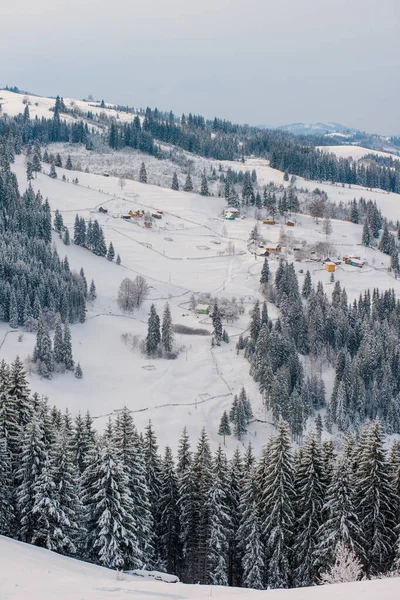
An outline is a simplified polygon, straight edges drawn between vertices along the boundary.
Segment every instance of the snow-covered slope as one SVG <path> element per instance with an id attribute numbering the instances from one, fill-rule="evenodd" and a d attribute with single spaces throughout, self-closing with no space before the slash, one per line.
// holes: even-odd
<path id="1" fill-rule="evenodd" d="M 2 108 L 2 113 L 12 117 L 24 112 L 27 101 L 30 115 L 31 118 L 39 117 L 52 118 L 54 113 L 50 109 L 54 108 L 55 102 L 55 98 L 44 97 L 33 95 L 27 95 L 15 93 L 7 90 L 0 90 L 0 104 Z M 99 116 L 102 112 L 111 118 L 117 118 L 121 121 L 132 121 L 133 115 L 125 112 L 118 112 L 112 108 L 111 104 L 106 104 L 105 108 L 100 107 L 100 102 L 79 100 L 71 98 L 63 98 L 67 109 L 77 108 L 85 114 L 89 111 Z M 62 114 L 63 119 L 72 120 L 72 116 L 68 114 Z"/>
<path id="2" fill-rule="evenodd" d="M 379 151 L 356 145 L 340 145 L 338 146 L 320 146 L 319 149 L 327 153 L 334 153 L 337 157 L 348 158 L 352 158 L 356 160 L 364 157 L 369 154 L 383 157 L 396 159 L 398 156 L 392 153 Z"/>
<path id="3" fill-rule="evenodd" d="M 214 449 L 222 439 L 216 433 L 223 410 L 229 410 L 233 397 L 244 385 L 249 395 L 257 421 L 251 424 L 241 446 L 251 441 L 257 453 L 266 442 L 272 430 L 258 387 L 249 374 L 249 363 L 234 350 L 237 336 L 248 329 L 249 313 L 256 299 L 263 300 L 259 288 L 259 276 L 263 260 L 247 250 L 247 240 L 255 222 L 254 218 L 225 222 L 221 216 L 224 199 L 212 197 L 207 198 L 128 180 L 122 191 L 117 178 L 57 169 L 59 179 L 53 180 L 43 173 L 31 182 L 33 187 L 49 198 L 52 211 L 60 210 L 72 235 L 75 215 L 97 218 L 104 230 L 107 243 L 112 242 L 123 261 L 121 267 L 74 245 L 66 246 L 54 235 L 54 241 L 61 255 L 67 255 L 71 267 L 78 270 L 82 266 L 89 282 L 94 278 L 99 298 L 89 307 L 86 323 L 72 326 L 74 358 L 83 366 L 84 378 L 78 381 L 72 374 L 56 374 L 50 382 L 31 373 L 30 382 L 33 390 L 45 395 L 62 410 L 68 408 L 73 414 L 90 409 L 96 420 L 96 426 L 101 428 L 110 414 L 126 405 L 133 411 L 136 424 L 142 431 L 151 417 L 161 445 L 169 444 L 176 448 L 176 442 L 185 424 L 194 441 L 205 424 Z M 189 309 L 191 292 L 207 292 L 220 297 L 243 299 L 245 314 L 232 324 L 225 325 L 232 342 L 211 350 L 209 337 L 178 335 L 176 340 L 181 352 L 176 360 L 149 360 L 123 342 L 124 333 L 144 339 L 150 303 L 154 302 L 160 315 L 167 299 L 170 304 L 174 323 L 212 330 L 211 320 L 207 315 L 196 316 Z M 362 248 L 362 255 L 370 265 L 359 270 L 343 265 L 334 275 L 346 289 L 351 301 L 372 284 L 383 290 L 393 286 L 400 297 L 400 283 L 386 271 L 390 258 L 375 250 Z M 116 302 L 117 290 L 124 277 L 134 278 L 139 273 L 144 275 L 151 286 L 150 296 L 141 309 L 130 315 L 122 314 Z M 400 199 L 398 195 L 305 182 L 299 179 L 297 185 L 325 187 L 333 200 L 350 200 L 361 195 L 374 198 L 387 216 L 400 219 Z M 22 340 L 4 324 L 0 324 L 1 355 L 11 362 L 18 353 L 23 359 L 32 354 L 36 336 L 24 331 Z M 332 242 L 338 255 L 360 252 L 361 226 L 333 220 Z M 297 215 L 295 227 L 289 232 L 295 245 L 325 241 L 321 227 L 306 215 Z M 118 218 L 132 208 L 164 210 L 163 217 L 152 230 Z M 295 262 L 301 286 L 305 271 L 310 268 L 314 282 L 322 280 L 328 293 L 333 287 L 328 274 L 319 263 Z M 266 161 L 247 161 L 246 168 L 257 168 L 259 181 L 267 183 L 271 180 L 283 181 L 282 172 L 271 170 Z M 282 226 L 261 226 L 260 231 L 266 242 L 278 243 Z M 22 192 L 26 186 L 24 157 L 18 156 L 13 166 Z M 227 441 L 227 451 L 230 455 L 239 443 L 232 435 Z M 230 242 L 235 245 L 235 255 L 220 254 Z M 270 269 L 275 272 L 279 261 L 271 255 Z M 109 209 L 105 216 L 96 211 L 100 205 Z M 327 373 L 326 385 L 329 392 L 331 375 Z M 269 305 L 270 316 L 275 317 L 274 307 Z M 79 186 L 71 182 L 75 177 L 79 177 Z M 64 173 L 69 181 L 60 180 Z M 242 163 L 229 163 L 240 168 Z"/>
<path id="4" fill-rule="evenodd" d="M 100 600 L 123 600 L 131 598 L 138 600 L 202 600 L 210 597 L 216 600 L 255 600 L 259 599 L 272 600 L 358 600 L 397 600 L 400 592 L 400 579 L 390 579 L 289 590 L 258 591 L 240 588 L 218 587 L 167 583 L 121 573 L 58 555 L 47 550 L 35 547 L 0 536 L 0 596 L 2 600 Z"/>

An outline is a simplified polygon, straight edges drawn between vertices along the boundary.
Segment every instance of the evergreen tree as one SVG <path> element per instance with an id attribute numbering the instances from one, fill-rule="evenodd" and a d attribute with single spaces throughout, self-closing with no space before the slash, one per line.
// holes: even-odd
<path id="1" fill-rule="evenodd" d="M 200 194 L 203 196 L 209 196 L 210 194 L 208 186 L 208 183 L 206 173 L 204 168 L 201 179 L 201 185 Z"/>
<path id="2" fill-rule="evenodd" d="M 116 263 L 118 265 L 122 264 L 121 263 L 121 259 L 119 254 L 117 254 Z"/>
<path id="3" fill-rule="evenodd" d="M 243 494 L 241 499 L 239 512 L 241 516 L 239 528 L 237 534 L 238 545 L 242 555 L 242 560 L 243 576 L 242 583 L 244 587 L 258 589 L 263 589 L 264 559 L 264 548 L 261 539 L 261 524 L 258 509 L 258 488 L 256 482 L 256 476 L 252 468 L 246 474 L 244 482 Z"/>
<path id="4" fill-rule="evenodd" d="M 159 504 L 161 489 L 161 461 L 158 450 L 157 440 L 152 425 L 151 420 L 145 429 L 144 442 L 144 456 L 146 472 L 146 479 L 149 496 L 150 509 L 152 514 L 152 519 L 154 530 L 154 534 L 155 556 L 154 554 L 155 565 L 157 565 L 160 555 L 160 550 L 159 541 L 163 525 L 162 524 Z"/>
<path id="5" fill-rule="evenodd" d="M 113 261 L 115 256 L 115 251 L 112 242 L 110 242 L 107 255 L 107 259 L 110 261 Z"/>
<path id="6" fill-rule="evenodd" d="M 72 353 L 72 346 L 70 329 L 67 321 L 64 325 L 64 336 L 63 340 L 64 352 L 64 362 L 66 370 L 72 371 L 74 367 L 74 363 Z"/>
<path id="7" fill-rule="evenodd" d="M 90 285 L 89 294 L 89 300 L 93 301 L 95 300 L 97 296 L 96 288 L 93 278 Z"/>
<path id="8" fill-rule="evenodd" d="M 145 164 L 146 163 L 142 162 L 139 175 L 139 182 L 144 183 L 148 183 L 147 176 L 147 174 Z"/>
<path id="9" fill-rule="evenodd" d="M 367 247 L 368 246 L 370 245 L 371 239 L 370 231 L 367 220 L 364 224 L 362 232 L 362 244 Z"/>
<path id="10" fill-rule="evenodd" d="M 73 167 L 72 162 L 70 155 L 68 155 L 67 160 L 65 166 L 66 169 L 68 170 L 72 170 Z"/>
<path id="11" fill-rule="evenodd" d="M 37 515 L 32 511 L 35 505 L 37 484 L 47 457 L 43 437 L 43 432 L 39 422 L 38 417 L 35 413 L 25 428 L 21 443 L 22 450 L 20 464 L 17 474 L 18 487 L 16 491 L 17 511 L 19 524 L 18 529 L 18 535 L 21 540 L 26 542 L 31 543 L 36 532 L 37 524 Z"/>
<path id="12" fill-rule="evenodd" d="M 173 175 L 171 190 L 172 189 L 178 192 L 179 188 L 179 183 L 176 171 L 175 171 Z"/>
<path id="13" fill-rule="evenodd" d="M 56 322 L 55 330 L 53 346 L 54 360 L 55 364 L 64 364 L 64 346 L 63 333 L 61 321 L 59 315 Z"/>
<path id="14" fill-rule="evenodd" d="M 260 494 L 260 503 L 262 518 L 262 533 L 264 542 L 267 568 L 266 579 L 267 586 L 273 588 L 286 588 L 291 586 L 292 578 L 292 548 L 294 539 L 293 535 L 295 527 L 295 497 L 293 464 L 290 449 L 290 433 L 288 424 L 281 420 L 278 425 L 278 434 L 270 441 L 268 454 L 269 458 L 266 468 L 265 476 Z"/>
<path id="15" fill-rule="evenodd" d="M 261 272 L 260 280 L 260 284 L 263 285 L 267 284 L 269 282 L 269 278 L 270 274 L 268 258 L 266 257 L 265 257 L 263 265 Z"/>
<path id="16" fill-rule="evenodd" d="M 67 227 L 65 227 L 64 231 L 63 240 L 64 244 L 68 246 L 69 244 L 70 246 L 70 236 L 69 231 Z"/>
<path id="17" fill-rule="evenodd" d="M 220 446 L 212 463 L 212 484 L 209 490 L 206 501 L 208 505 L 209 516 L 209 535 L 207 552 L 208 572 L 209 581 L 214 585 L 228 585 L 229 530 L 231 526 L 231 522 L 229 513 L 227 495 L 228 491 L 227 462 Z"/>
<path id="18" fill-rule="evenodd" d="M 226 410 L 222 415 L 218 431 L 218 435 L 224 436 L 223 437 L 224 446 L 226 445 L 225 440 L 225 439 L 227 435 L 231 435 L 231 428 L 230 428 L 228 416 Z"/>
<path id="19" fill-rule="evenodd" d="M 190 173 L 190 171 L 188 171 L 188 174 L 187 174 L 183 190 L 187 192 L 192 192 L 193 190 L 193 185 Z"/>
<path id="20" fill-rule="evenodd" d="M 302 452 L 296 475 L 295 487 L 297 491 L 297 521 L 298 525 L 295 542 L 293 548 L 295 559 L 295 584 L 300 587 L 316 584 L 316 561 L 318 557 L 318 540 L 317 533 L 322 523 L 323 507 L 325 492 L 323 474 L 323 465 L 321 455 L 321 450 L 314 433 L 310 433 L 306 440 Z"/>
<path id="21" fill-rule="evenodd" d="M 160 325 L 160 320 L 157 314 L 154 304 L 152 304 L 150 308 L 150 312 L 148 320 L 148 331 L 146 339 L 146 351 L 149 356 L 155 355 L 158 349 L 161 340 Z"/>
<path id="22" fill-rule="evenodd" d="M 57 178 L 57 174 L 54 163 L 51 163 L 49 176 L 51 177 L 49 178 Z"/>
<path id="23" fill-rule="evenodd" d="M 82 369 L 79 362 L 78 362 L 76 366 L 74 374 L 76 378 L 81 379 L 83 378 L 83 374 Z"/>
<path id="24" fill-rule="evenodd" d="M 180 541 L 178 505 L 179 501 L 178 488 L 178 479 L 176 473 L 171 449 L 167 446 L 165 450 L 164 459 L 161 468 L 159 505 L 160 521 L 162 525 L 161 529 L 160 550 L 161 559 L 166 563 L 168 573 L 176 573 L 178 568 L 180 556 Z"/>
<path id="25" fill-rule="evenodd" d="M 9 316 L 9 324 L 12 329 L 17 329 L 18 327 L 18 309 L 15 291 L 13 288 L 10 295 Z"/>
<path id="26" fill-rule="evenodd" d="M 18 355 L 11 366 L 9 382 L 9 394 L 13 401 L 14 401 L 18 417 L 18 423 L 21 428 L 25 427 L 31 420 L 33 408 L 30 396 L 30 390 L 27 383 L 26 374 L 23 364 Z"/>
<path id="27" fill-rule="evenodd" d="M 167 353 L 171 353 L 173 346 L 173 334 L 171 314 L 168 302 L 165 304 L 162 324 L 161 339 L 164 350 Z"/>
<path id="28" fill-rule="evenodd" d="M 394 529 L 396 521 L 394 508 L 396 505 L 393 486 L 383 444 L 383 438 L 379 422 L 375 421 L 362 433 L 357 454 L 358 465 L 355 477 L 355 498 L 356 510 L 359 518 L 362 537 L 364 543 L 365 567 L 368 575 L 375 575 L 389 569 L 393 558 L 393 550 L 395 538 Z"/>
<path id="29" fill-rule="evenodd" d="M 306 299 L 308 299 L 312 291 L 312 284 L 311 275 L 309 271 L 307 270 L 304 280 L 302 290 L 302 296 Z"/>
<path id="30" fill-rule="evenodd" d="M 211 315 L 214 331 L 214 336 L 216 344 L 219 346 L 222 340 L 222 333 L 223 335 L 222 325 L 221 314 L 218 305 L 217 299 L 215 299 L 212 315 Z"/>
<path id="31" fill-rule="evenodd" d="M 11 535 L 15 526 L 14 519 L 13 488 L 12 456 L 7 445 L 7 439 L 0 434 L 0 535 Z"/>
<path id="32" fill-rule="evenodd" d="M 128 477 L 111 440 L 105 440 L 99 450 L 93 452 L 82 479 L 82 497 L 85 516 L 85 525 L 87 530 L 86 541 L 86 553 L 87 557 L 106 567 L 117 569 L 140 568 L 142 564 L 141 556 L 135 530 L 135 523 L 132 516 L 133 512 L 132 498 L 129 489 Z"/>

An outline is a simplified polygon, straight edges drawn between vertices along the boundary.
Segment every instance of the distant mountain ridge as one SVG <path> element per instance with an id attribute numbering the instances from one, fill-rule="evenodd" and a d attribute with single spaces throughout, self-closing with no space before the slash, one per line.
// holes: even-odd
<path id="1" fill-rule="evenodd" d="M 359 133 L 359 130 L 345 126 L 341 124 L 333 122 L 320 122 L 307 124 L 299 122 L 280 126 L 273 128 L 276 129 L 286 131 L 293 134 L 312 135 L 321 134 L 321 135 L 338 133 L 341 134 L 351 134 Z"/>

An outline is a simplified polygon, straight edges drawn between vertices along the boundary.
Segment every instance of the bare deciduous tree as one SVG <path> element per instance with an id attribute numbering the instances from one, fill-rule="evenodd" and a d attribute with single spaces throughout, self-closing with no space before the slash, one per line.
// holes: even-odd
<path id="1" fill-rule="evenodd" d="M 336 548 L 336 558 L 335 563 L 328 572 L 321 575 L 321 584 L 327 584 L 354 582 L 360 580 L 362 572 L 361 564 L 354 552 L 343 543 L 339 543 Z"/>
<path id="2" fill-rule="evenodd" d="M 119 185 L 122 191 L 125 186 L 126 186 L 126 182 L 124 178 L 123 177 L 119 177 Z"/>
<path id="3" fill-rule="evenodd" d="M 316 219 L 316 223 L 318 223 L 318 219 L 323 217 L 325 209 L 325 205 L 324 200 L 321 196 L 317 195 L 312 199 L 312 200 L 310 204 L 310 215 Z"/>
<path id="4" fill-rule="evenodd" d="M 138 275 L 134 281 L 126 277 L 121 283 L 118 293 L 118 304 L 123 311 L 128 312 L 132 312 L 135 308 L 139 308 L 149 293 L 149 286 L 143 276 Z"/>

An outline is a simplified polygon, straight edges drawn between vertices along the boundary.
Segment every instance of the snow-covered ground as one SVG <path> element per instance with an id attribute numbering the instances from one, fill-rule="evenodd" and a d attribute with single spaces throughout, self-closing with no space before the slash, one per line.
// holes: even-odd
<path id="1" fill-rule="evenodd" d="M 362 158 L 368 154 L 373 154 L 379 156 L 390 158 L 390 157 L 394 159 L 399 157 L 394 154 L 387 152 L 379 151 L 356 145 L 335 145 L 333 146 L 320 146 L 319 149 L 327 153 L 334 153 L 337 157 L 348 158 L 352 158 L 356 160 Z"/>
<path id="2" fill-rule="evenodd" d="M 55 98 L 44 97 L 26 94 L 20 94 L 5 90 L 0 90 L 0 104 L 2 107 L 2 113 L 12 117 L 24 112 L 26 99 L 28 103 L 30 116 L 32 118 L 52 118 L 54 114 L 51 109 L 53 109 L 55 104 Z M 64 98 L 65 106 L 69 109 L 76 108 L 82 111 L 86 115 L 87 111 L 91 111 L 94 114 L 99 115 L 103 113 L 109 117 L 117 119 L 121 121 L 132 121 L 134 115 L 124 112 L 120 112 L 113 109 L 111 104 L 106 103 L 104 108 L 100 107 L 101 102 L 79 100 L 71 98 Z M 68 114 L 63 114 L 62 118 L 68 120 L 73 120 L 72 116 Z"/>
<path id="3" fill-rule="evenodd" d="M 258 453 L 273 430 L 256 385 L 250 376 L 248 362 L 234 350 L 237 336 L 248 328 L 249 313 L 256 299 L 262 300 L 259 290 L 259 277 L 263 261 L 248 250 L 247 241 L 255 222 L 253 217 L 226 222 L 222 217 L 224 202 L 222 198 L 204 197 L 128 180 L 122 191 L 117 178 L 58 169 L 58 179 L 54 180 L 42 172 L 31 184 L 49 198 L 52 211 L 60 210 L 73 238 L 74 215 L 97 218 L 104 230 L 107 243 L 112 242 L 122 261 L 121 267 L 74 245 L 65 246 L 56 234 L 53 240 L 62 256 L 67 255 L 71 267 L 78 270 L 83 267 L 88 281 L 95 279 L 98 299 L 88 307 L 87 323 L 72 326 L 74 358 L 82 364 L 84 378 L 78 381 L 70 374 L 57 374 L 49 381 L 30 374 L 31 389 L 49 397 L 50 402 L 73 413 L 90 409 L 101 428 L 109 415 L 126 405 L 134 412 L 137 425 L 141 430 L 152 418 L 161 445 L 170 444 L 174 447 L 184 425 L 194 439 L 205 424 L 214 448 L 222 440 L 216 433 L 222 412 L 229 409 L 234 395 L 244 385 L 250 397 L 257 422 L 252 423 L 241 444 L 233 436 L 227 439 L 227 451 L 230 455 L 237 445 L 247 445 L 250 440 Z M 212 330 L 211 319 L 204 315 L 197 316 L 190 311 L 190 297 L 193 292 L 198 294 L 206 292 L 219 297 L 242 299 L 246 310 L 239 320 L 225 326 L 232 341 L 212 350 L 209 336 L 176 335 L 176 345 L 182 350 L 176 360 L 148 359 L 123 341 L 124 334 L 145 338 L 148 311 L 153 301 L 160 315 L 166 301 L 170 303 L 174 323 Z M 347 290 L 350 302 L 368 287 L 394 288 L 400 298 L 400 283 L 387 272 L 389 258 L 378 251 L 360 246 L 361 226 L 341 221 L 332 221 L 333 230 L 329 240 L 335 247 L 334 255 L 359 254 L 369 264 L 360 269 L 342 264 L 334 275 Z M 295 227 L 259 225 L 264 243 L 276 243 L 286 234 L 288 246 L 296 247 L 327 241 L 320 225 L 306 215 L 295 215 Z M 121 313 L 116 301 L 118 287 L 125 277 L 133 278 L 141 273 L 151 285 L 150 295 L 140 310 L 128 315 Z M 21 342 L 17 332 L 9 332 L 6 323 L 0 326 L 1 357 L 11 362 L 18 353 L 24 360 L 32 353 L 36 337 L 25 332 Z M 390 217 L 400 216 L 400 196 L 325 185 L 330 194 L 351 193 L 350 199 L 357 195 L 392 198 L 386 205 Z M 164 216 L 149 231 L 139 222 L 126 222 L 119 217 L 130 209 L 161 210 Z M 307 269 L 311 271 L 314 282 L 322 280 L 328 293 L 333 287 L 329 275 L 318 262 L 311 261 L 295 262 L 300 284 Z M 245 167 L 257 168 L 259 181 L 282 180 L 282 173 L 273 170 L 261 161 L 249 160 Z M 21 192 L 26 186 L 24 157 L 18 156 L 13 168 L 18 176 Z M 269 260 L 272 273 L 277 269 L 278 258 L 271 256 Z M 235 255 L 227 254 L 228 242 L 235 245 Z M 107 208 L 108 214 L 97 213 L 100 206 Z M 294 260 L 294 253 L 284 253 L 288 260 Z M 329 391 L 331 374 L 327 372 L 327 387 Z M 274 307 L 269 305 L 271 316 L 275 316 Z M 80 184 L 71 183 L 76 176 Z M 69 181 L 60 180 L 64 173 Z"/>
<path id="4" fill-rule="evenodd" d="M 389 579 L 288 590 L 257 591 L 248 589 L 211 586 L 190 585 L 181 583 L 168 583 L 148 578 L 125 574 L 65 557 L 52 552 L 0 536 L 0 556 L 1 560 L 0 579 L 0 597 L 4 600 L 54 600 L 120 600 L 131 598 L 138 600 L 202 600 L 208 598 L 219 600 L 263 599 L 268 600 L 348 600 L 397 600 L 399 596 L 400 579 L 394 578 Z"/>

